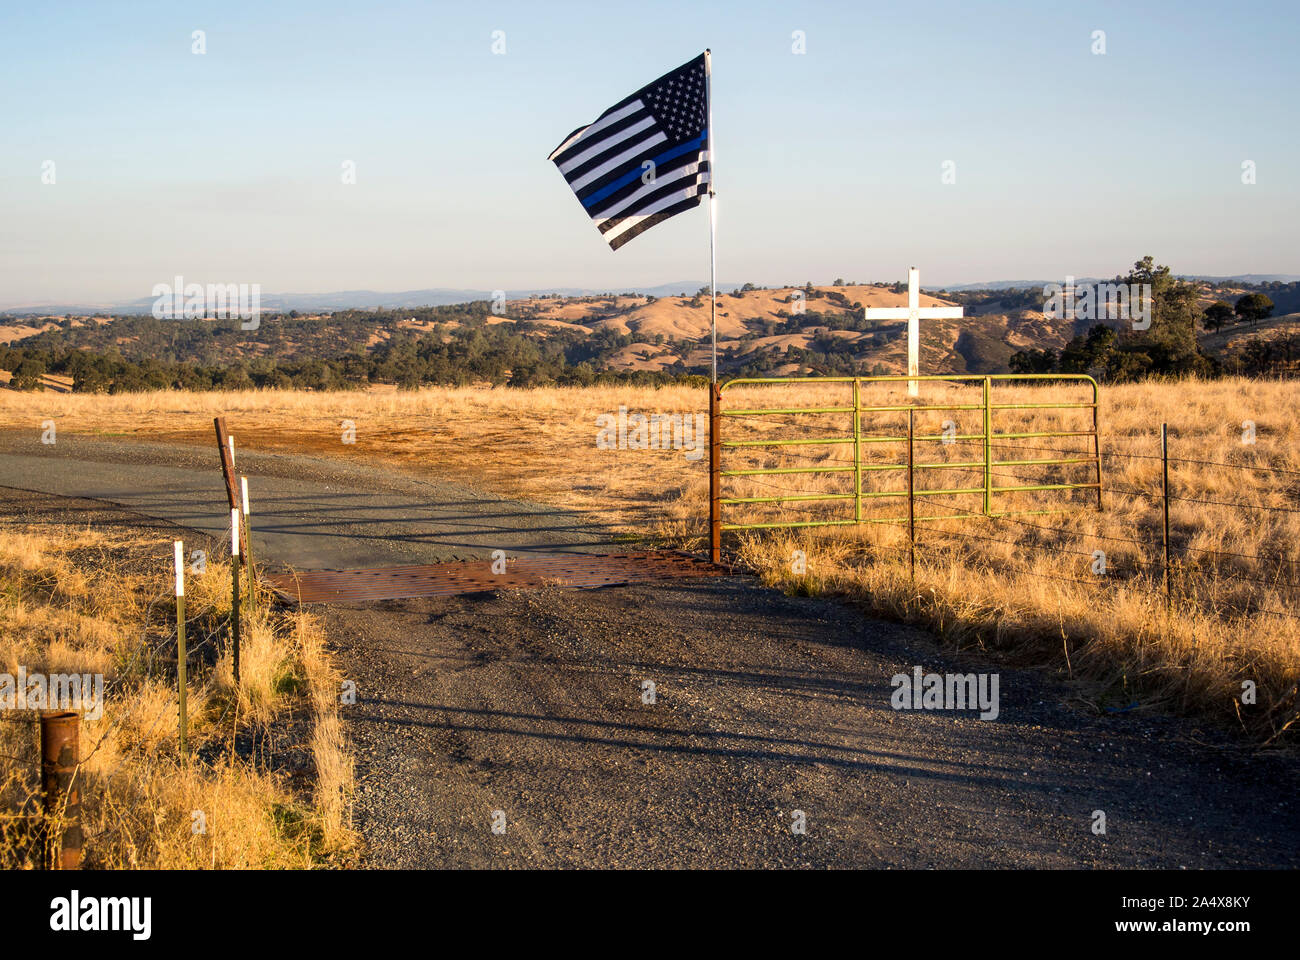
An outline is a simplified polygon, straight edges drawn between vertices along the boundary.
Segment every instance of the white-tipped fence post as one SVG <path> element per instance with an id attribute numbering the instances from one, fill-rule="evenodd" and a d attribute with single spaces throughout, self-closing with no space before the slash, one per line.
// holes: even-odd
<path id="1" fill-rule="evenodd" d="M 234 507 L 231 511 L 232 602 L 231 627 L 234 683 L 238 686 L 240 677 L 239 669 L 240 661 L 240 510 Z"/>
<path id="2" fill-rule="evenodd" d="M 179 706 L 179 748 L 183 763 L 187 756 L 187 660 L 185 624 L 184 573 L 184 551 L 183 542 L 178 540 L 174 544 L 175 590 L 177 628 L 177 659 Z"/>
<path id="3" fill-rule="evenodd" d="M 245 569 L 247 594 L 251 612 L 255 615 L 257 606 L 254 566 L 251 545 L 251 514 L 249 502 L 248 480 L 246 476 L 241 476 L 241 492 L 243 515 L 243 565 Z"/>

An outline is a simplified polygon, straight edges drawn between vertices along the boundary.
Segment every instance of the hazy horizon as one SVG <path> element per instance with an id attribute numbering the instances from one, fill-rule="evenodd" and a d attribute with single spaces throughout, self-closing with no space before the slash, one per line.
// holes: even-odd
<path id="1" fill-rule="evenodd" d="M 264 311 L 366 309 L 402 309 L 453 304 L 491 298 L 495 291 L 439 287 L 408 290 L 374 290 L 362 288 L 316 291 L 261 291 L 261 304 Z M 564 297 L 596 296 L 601 294 L 638 293 L 667 297 L 682 294 L 689 296 L 708 282 L 699 279 L 659 284 L 620 285 L 598 288 L 594 287 L 544 286 L 502 291 L 510 301 L 554 293 Z M 150 311 L 156 298 L 145 297 L 114 301 L 49 301 L 25 303 L 0 303 L 0 314 L 32 314 L 48 308 L 55 311 L 71 308 L 131 314 Z M 954 292 L 983 287 L 998 289 L 1021 288 L 1066 281 L 1066 276 L 1053 280 L 1046 278 L 1002 278 L 955 284 L 922 282 L 921 289 L 933 292 L 949 290 Z M 716 289 L 722 294 L 751 282 L 760 289 L 792 289 L 802 286 L 806 281 L 781 284 L 766 282 L 720 280 Z M 1278 281 L 1283 282 L 1300 282 L 1300 275 L 1290 274 L 1252 275 L 1252 282 Z M 893 283 L 897 281 L 880 278 L 867 279 L 842 278 L 847 284 Z M 1068 277 L 1078 281 L 1105 281 L 1112 275 Z M 834 286 L 831 280 L 810 278 L 815 287 Z M 1201 276 L 1194 279 L 1221 281 L 1246 278 Z M 437 295 L 426 301 L 412 301 L 411 297 L 424 294 Z M 327 297 L 338 297 L 338 303 L 309 303 Z M 360 294 L 374 294 L 373 299 L 361 300 Z"/>

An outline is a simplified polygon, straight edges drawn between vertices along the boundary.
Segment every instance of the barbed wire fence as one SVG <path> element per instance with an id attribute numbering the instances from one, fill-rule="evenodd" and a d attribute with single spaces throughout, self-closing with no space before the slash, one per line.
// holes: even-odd
<path id="1" fill-rule="evenodd" d="M 176 718 L 167 711 L 154 712 L 146 701 L 125 695 L 143 680 L 161 679 L 176 683 L 179 678 L 177 657 L 179 625 L 172 617 L 155 618 L 155 608 L 174 597 L 169 590 L 142 599 L 139 634 L 126 648 L 114 676 L 104 683 L 103 699 L 125 704 L 92 733 L 85 732 L 86 748 L 77 750 L 76 770 L 69 788 L 81 789 L 82 771 L 111 740 L 115 733 L 131 723 L 142 722 L 137 734 L 141 742 L 153 742 L 164 727 L 172 725 Z M 232 640 L 233 608 L 222 616 L 215 603 L 206 602 L 196 611 L 187 611 L 183 624 L 187 632 L 197 628 L 199 640 L 186 646 L 186 664 L 202 666 L 192 693 L 205 700 L 221 687 L 217 659 Z M 101 846 L 132 828 L 131 820 L 140 820 L 141 812 L 120 801 L 119 792 L 130 792 L 127 782 L 135 775 L 129 767 L 115 763 L 99 774 L 95 795 L 105 806 L 105 815 L 97 830 L 85 830 L 83 843 Z M 15 765 L 13 772 L 28 768 L 38 784 L 42 775 L 42 759 L 39 747 L 42 718 L 56 711 L 38 707 L 3 712 L 0 722 L 23 725 L 29 732 L 28 756 L 0 755 Z M 52 814 L 42 806 L 42 792 L 29 788 L 21 809 L 0 815 L 0 819 L 26 825 L 40 845 L 46 842 L 41 834 L 62 820 L 63 813 Z M 237 569 L 237 558 L 226 549 L 219 555 Z M 184 762 L 180 756 L 160 755 L 157 759 L 169 762 Z M 42 866 L 48 867 L 48 850 L 37 854 Z M 46 582 L 37 576 L 27 586 L 40 586 Z"/>
<path id="2" fill-rule="evenodd" d="M 1237 512 L 1248 520 L 1261 514 L 1272 516 L 1300 516 L 1300 507 L 1202 495 L 1175 486 L 1169 475 L 1170 465 L 1185 465 L 1286 478 L 1300 478 L 1300 470 L 1271 464 L 1247 464 L 1170 455 L 1166 428 L 1162 424 L 1161 453 L 1134 453 L 1102 449 L 1102 462 L 1140 461 L 1159 465 L 1159 488 L 1145 489 L 1123 483 L 1107 482 L 1104 495 L 1140 501 L 1157 511 L 1158 523 L 1144 536 L 1125 536 L 1119 531 L 1102 532 L 1038 523 L 1007 513 L 990 512 L 984 532 L 970 530 L 971 515 L 964 509 L 936 499 L 915 484 L 920 472 L 907 465 L 908 489 L 897 494 L 909 501 L 909 515 L 919 504 L 932 512 L 912 519 L 894 518 L 885 522 L 908 526 L 907 542 L 901 546 L 911 557 L 935 541 L 964 541 L 1005 546 L 1022 552 L 1033 551 L 1087 559 L 1092 576 L 1082 578 L 1049 573 L 1023 565 L 1015 572 L 1021 576 L 1063 581 L 1103 591 L 1121 585 L 1153 590 L 1161 595 L 1167 609 L 1191 601 L 1194 591 L 1188 589 L 1191 576 L 1197 572 L 1210 581 L 1236 582 L 1264 587 L 1287 599 L 1286 609 L 1248 600 L 1246 605 L 1230 611 L 1217 599 L 1211 612 L 1241 616 L 1266 615 L 1295 619 L 1300 616 L 1290 602 L 1300 598 L 1300 557 L 1256 548 L 1250 552 L 1194 544 L 1196 533 L 1179 533 L 1171 527 L 1171 511 L 1187 504 Z M 852 476 L 855 460 L 827 451 L 821 455 L 784 449 L 780 455 L 807 464 L 833 468 L 840 476 Z M 737 478 L 771 492 L 795 497 L 817 495 L 825 490 L 779 482 L 770 476 Z M 1062 447 L 1000 443 L 993 437 L 988 444 L 991 449 L 1070 456 L 1091 453 Z M 1098 567 L 1098 551 L 1110 543 L 1132 548 L 1136 555 L 1116 564 L 1108 555 Z M 1025 537 L 994 536 L 999 527 L 1051 535 L 1057 542 L 1048 544 Z M 989 469 L 989 475 L 1003 480 L 1034 481 L 1042 478 L 1002 469 Z M 984 467 L 955 464 L 940 466 L 941 471 L 979 475 Z M 949 438 L 942 443 L 984 445 L 983 439 Z M 960 530 L 931 522 L 966 520 L 969 528 Z M 1242 561 L 1255 569 L 1228 569 L 1224 561 Z M 893 552 L 894 547 L 876 543 L 870 549 Z M 790 423 L 768 419 L 762 422 L 788 427 Z M 1300 493 L 1286 492 L 1300 502 Z M 798 468 L 793 468 L 791 479 L 798 477 Z M 1091 460 L 1078 465 L 1091 468 Z"/>

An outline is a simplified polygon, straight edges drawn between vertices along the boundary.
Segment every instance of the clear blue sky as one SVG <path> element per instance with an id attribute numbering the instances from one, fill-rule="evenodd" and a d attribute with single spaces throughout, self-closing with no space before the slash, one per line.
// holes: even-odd
<path id="1" fill-rule="evenodd" d="M 267 293 L 357 289 L 591 287 L 620 289 L 707 276 L 707 223 L 703 207 L 655 228 L 614 254 L 605 246 L 546 155 L 568 132 L 707 46 L 713 48 L 719 279 L 772 284 L 836 278 L 901 280 L 915 263 L 925 284 L 1112 274 L 1147 252 L 1184 273 L 1300 273 L 1300 59 L 1296 3 L 1005 3 L 949 2 L 521 3 L 222 2 L 2 3 L 0 15 L 0 303 L 135 298 L 179 273 L 192 282 L 259 282 Z M 195 29 L 206 30 L 206 55 L 190 53 Z M 1241 184 L 1242 161 L 1257 164 L 1257 184 Z M 357 184 L 340 183 L 343 161 L 356 162 Z M 1093 30 L 1106 31 L 1106 55 L 1091 53 Z M 790 52 L 795 29 L 806 33 L 806 55 Z M 505 31 L 506 55 L 491 53 L 494 30 Z M 945 160 L 956 163 L 956 184 L 940 183 Z M 56 184 L 41 184 L 46 160 L 55 161 Z"/>

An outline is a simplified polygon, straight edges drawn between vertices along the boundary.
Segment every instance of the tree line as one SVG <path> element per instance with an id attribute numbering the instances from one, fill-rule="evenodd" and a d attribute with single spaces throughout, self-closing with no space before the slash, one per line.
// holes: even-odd
<path id="1" fill-rule="evenodd" d="M 372 384 L 394 384 L 405 390 L 427 385 L 462 386 L 477 383 L 511 386 L 573 385 L 580 386 L 610 383 L 657 385 L 680 381 L 704 383 L 706 378 L 689 373 L 680 359 L 668 371 L 624 371 L 608 369 L 591 358 L 603 351 L 596 345 L 531 339 L 499 326 L 447 338 L 429 335 L 379 345 L 367 353 L 353 352 L 332 358 L 312 357 L 289 359 L 263 355 L 213 365 L 153 358 L 129 360 L 116 350 L 101 352 L 71 347 L 0 347 L 0 368 L 14 372 L 10 386 L 21 390 L 38 388 L 46 375 L 70 376 L 73 392 L 114 394 L 158 390 L 194 391 L 287 388 L 321 391 L 360 389 Z"/>
<path id="2" fill-rule="evenodd" d="M 1203 310 L 1199 305 L 1201 285 L 1176 278 L 1168 266 L 1158 265 L 1149 256 L 1137 261 L 1127 275 L 1115 277 L 1117 284 L 1151 284 L 1152 310 L 1150 327 L 1144 330 L 1098 323 L 1072 339 L 1062 350 L 1032 349 L 1015 352 L 1008 361 L 1014 373 L 1084 373 L 1106 382 L 1129 382 L 1152 376 L 1214 376 L 1230 373 L 1262 374 L 1290 369 L 1290 346 L 1248 348 L 1243 356 L 1225 363 L 1205 352 L 1197 339 L 1198 326 L 1217 331 L 1230 321 L 1255 323 L 1271 315 L 1275 305 L 1267 295 L 1257 292 L 1244 295 L 1233 306 L 1220 299 Z"/>

